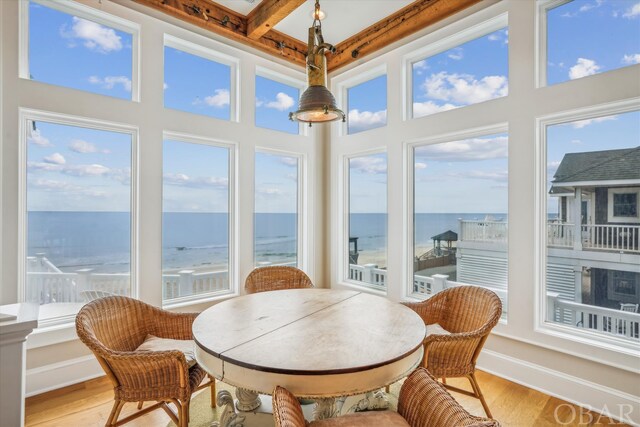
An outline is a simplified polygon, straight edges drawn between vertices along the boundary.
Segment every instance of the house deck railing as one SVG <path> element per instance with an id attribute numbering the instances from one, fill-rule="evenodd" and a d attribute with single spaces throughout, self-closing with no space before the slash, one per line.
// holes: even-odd
<path id="1" fill-rule="evenodd" d="M 547 320 L 580 328 L 588 329 L 640 341 L 640 314 L 607 308 L 583 304 L 568 300 L 561 299 L 557 293 L 547 292 Z"/>
<path id="2" fill-rule="evenodd" d="M 640 253 L 640 226 L 633 225 L 584 224 L 577 227 L 572 223 L 548 222 L 547 227 L 547 242 L 550 247 L 565 248 L 572 248 L 578 250 L 620 251 L 634 253 Z M 459 241 L 502 243 L 507 241 L 508 224 L 504 222 L 486 221 L 474 221 L 460 220 L 460 230 Z"/>

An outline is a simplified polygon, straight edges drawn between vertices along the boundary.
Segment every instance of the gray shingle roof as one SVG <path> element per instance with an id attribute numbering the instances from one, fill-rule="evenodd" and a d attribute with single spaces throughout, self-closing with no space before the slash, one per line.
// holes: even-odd
<path id="1" fill-rule="evenodd" d="M 565 155 L 554 176 L 553 185 L 555 186 L 560 183 L 591 181 L 636 180 L 640 181 L 640 146 L 635 148 L 576 153 L 570 153 Z"/>

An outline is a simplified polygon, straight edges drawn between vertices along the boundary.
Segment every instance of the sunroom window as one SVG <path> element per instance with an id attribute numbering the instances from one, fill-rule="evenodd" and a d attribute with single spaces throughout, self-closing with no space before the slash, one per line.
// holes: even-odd
<path id="1" fill-rule="evenodd" d="M 479 135 L 458 140 L 438 142 L 426 145 L 415 145 L 413 151 L 413 229 L 414 233 L 413 280 L 411 291 L 416 296 L 430 296 L 447 288 L 462 285 L 475 285 L 485 287 L 495 292 L 503 301 L 503 313 L 507 313 L 508 251 L 508 134 Z"/>
<path id="2" fill-rule="evenodd" d="M 547 204 L 546 245 L 546 321 L 571 329 L 600 334 L 605 338 L 638 342 L 640 338 L 640 315 L 637 308 L 640 303 L 640 220 L 637 215 L 637 195 L 640 182 L 640 111 L 593 117 L 546 126 Z"/>
<path id="3" fill-rule="evenodd" d="M 300 94 L 300 89 L 292 86 L 260 75 L 256 75 L 256 101 L 255 120 L 256 126 L 294 134 L 300 134 L 300 126 L 298 122 L 294 122 L 288 119 L 288 113 L 298 110 L 298 102 Z"/>
<path id="4" fill-rule="evenodd" d="M 352 134 L 380 127 L 385 126 L 387 122 L 387 76 L 385 74 L 351 87 L 347 89 L 348 111 L 347 126 L 348 130 L 348 134 Z"/>
<path id="5" fill-rule="evenodd" d="M 132 134 L 37 120 L 26 120 L 26 228 L 25 301 L 40 303 L 40 321 L 69 320 L 85 302 L 107 295 L 131 295 L 132 247 L 132 224 L 131 205 L 132 183 L 131 175 L 133 142 Z"/>

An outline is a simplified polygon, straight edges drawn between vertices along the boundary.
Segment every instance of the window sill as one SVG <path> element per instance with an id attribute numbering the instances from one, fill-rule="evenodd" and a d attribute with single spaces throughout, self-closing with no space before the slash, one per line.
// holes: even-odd
<path id="1" fill-rule="evenodd" d="M 342 281 L 337 283 L 334 289 L 345 289 L 364 292 L 383 297 L 387 297 L 387 293 L 386 290 L 360 282 Z"/>
<path id="2" fill-rule="evenodd" d="M 163 302 L 162 309 L 171 311 L 175 310 L 179 311 L 183 311 L 182 309 L 189 307 L 194 308 L 201 305 L 206 305 L 205 309 L 213 303 L 217 303 L 235 297 L 239 296 L 239 293 L 230 290 L 226 292 L 213 294 L 202 295 L 197 297 L 171 300 L 167 303 Z"/>

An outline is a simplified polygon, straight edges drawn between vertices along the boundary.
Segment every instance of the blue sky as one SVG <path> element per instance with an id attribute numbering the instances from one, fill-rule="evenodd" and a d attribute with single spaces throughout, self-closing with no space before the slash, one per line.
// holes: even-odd
<path id="1" fill-rule="evenodd" d="M 347 111 L 348 109 L 348 133 L 352 134 L 386 125 L 387 109 L 387 75 L 383 75 L 349 88 L 347 96 L 348 102 Z"/>
<path id="2" fill-rule="evenodd" d="M 636 0 L 583 0 L 571 2 L 548 11 L 548 54 L 547 79 L 549 84 L 554 84 L 612 70 L 621 67 L 640 63 L 640 2 Z"/>
<path id="3" fill-rule="evenodd" d="M 349 192 L 350 213 L 387 213 L 387 157 L 386 153 L 378 153 L 369 155 L 351 158 L 349 162 Z"/>
<path id="4" fill-rule="evenodd" d="M 255 213 L 297 213 L 298 186 L 298 158 L 284 155 L 267 153 L 258 151 L 255 156 Z"/>

